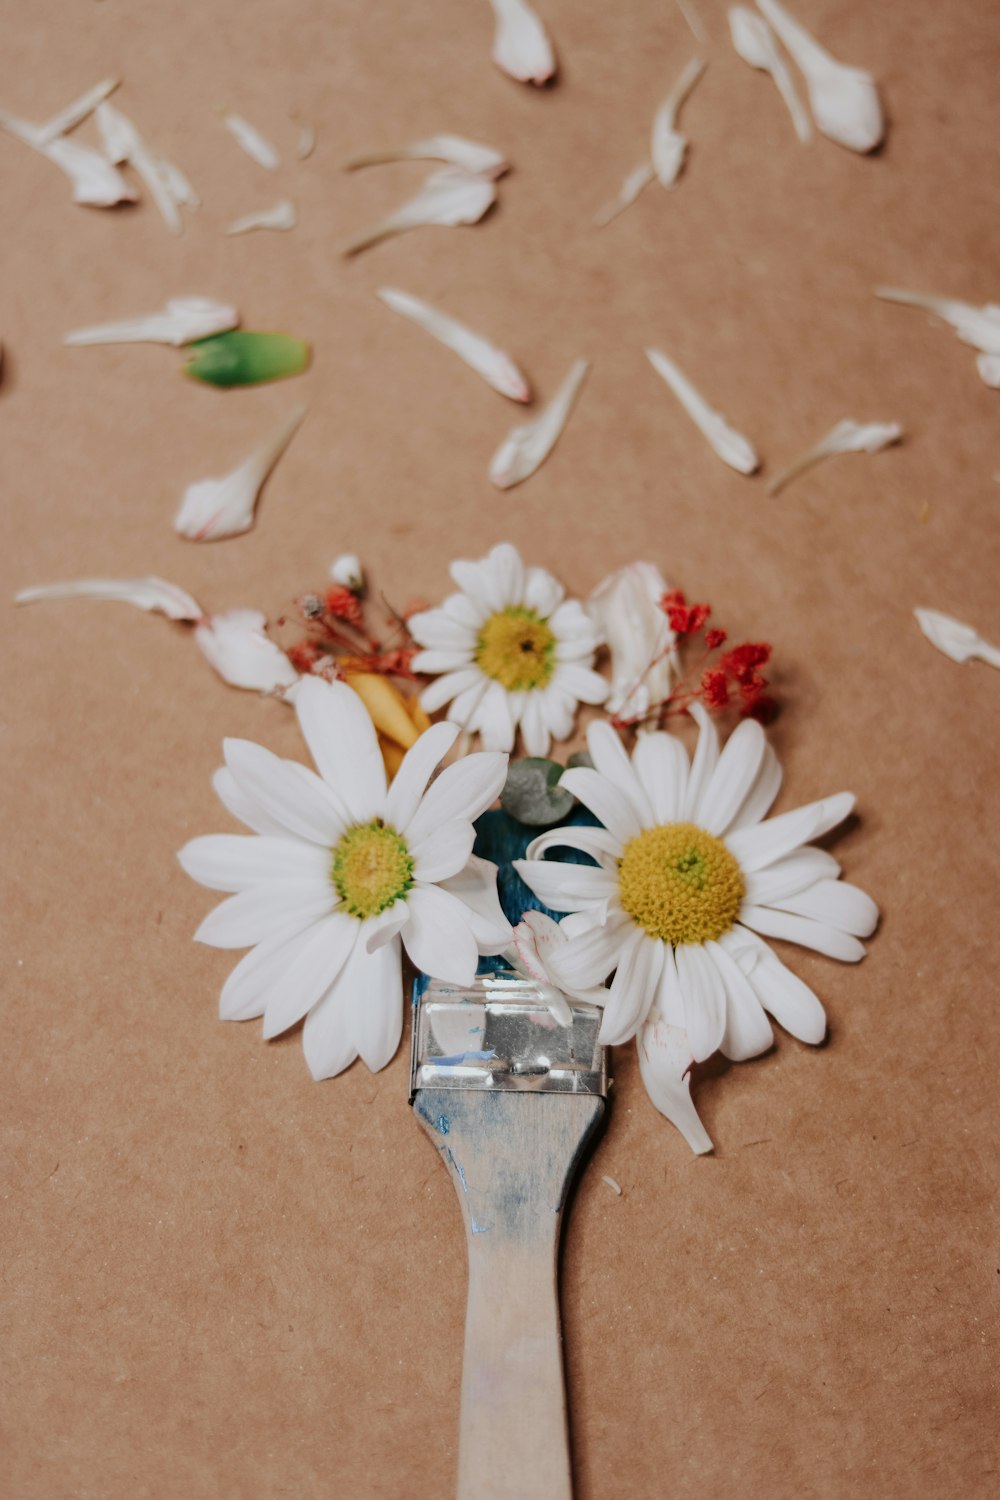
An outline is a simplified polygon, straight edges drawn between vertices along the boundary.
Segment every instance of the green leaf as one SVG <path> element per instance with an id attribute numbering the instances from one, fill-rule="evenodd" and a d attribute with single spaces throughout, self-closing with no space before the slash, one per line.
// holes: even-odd
<path id="1" fill-rule="evenodd" d="M 506 782 L 500 796 L 501 807 L 511 817 L 529 826 L 546 827 L 559 822 L 567 817 L 576 803 L 576 797 L 558 785 L 564 767 L 548 758 L 528 757 L 511 762 Z"/>
<path id="2" fill-rule="evenodd" d="M 283 378 L 300 373 L 307 368 L 311 350 L 306 342 L 284 334 L 264 333 L 240 330 L 234 330 L 196 341 L 189 346 L 194 356 L 183 368 L 186 375 L 221 388 L 250 385 Z"/>

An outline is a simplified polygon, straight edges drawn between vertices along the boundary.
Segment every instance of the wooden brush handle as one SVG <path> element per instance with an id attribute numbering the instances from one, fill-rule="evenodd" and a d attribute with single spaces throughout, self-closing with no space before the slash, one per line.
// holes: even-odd
<path id="1" fill-rule="evenodd" d="M 571 1500 L 572 1490 L 557 1283 L 558 1244 L 567 1190 L 588 1139 L 603 1114 L 604 1100 L 596 1095 L 429 1088 L 418 1091 L 413 1102 L 419 1118 L 447 1164 L 460 1201 L 467 1232 L 469 1277 L 460 1420 L 458 1500 Z"/>

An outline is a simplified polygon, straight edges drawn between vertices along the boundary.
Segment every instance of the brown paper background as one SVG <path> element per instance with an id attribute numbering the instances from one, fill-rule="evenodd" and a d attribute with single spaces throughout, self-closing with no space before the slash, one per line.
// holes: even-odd
<path id="1" fill-rule="evenodd" d="M 543 0 L 563 66 L 558 87 L 536 94 L 491 67 L 486 2 L 377 6 L 343 0 L 5 4 L 1 103 L 39 121 L 109 70 L 126 80 L 116 103 L 192 177 L 205 203 L 174 242 L 150 203 L 113 213 L 76 208 L 57 169 L 3 137 L 3 590 L 74 575 L 161 573 L 213 608 L 256 604 L 275 616 L 343 550 L 357 550 L 393 600 L 442 596 L 448 561 L 508 537 L 582 593 L 613 565 L 647 555 L 738 636 L 774 642 L 786 807 L 850 786 L 860 815 L 834 843 L 848 877 L 875 894 L 885 919 L 859 969 L 794 951 L 790 961 L 827 1001 L 831 1039 L 817 1052 L 786 1038 L 756 1063 L 709 1070 L 696 1095 L 718 1151 L 698 1160 L 646 1100 L 630 1047 L 617 1055 L 611 1123 L 575 1198 L 564 1254 L 565 1331 L 579 1497 L 984 1497 L 995 1494 L 996 1234 L 995 834 L 990 824 L 1000 680 L 985 666 L 955 666 L 922 641 L 910 613 L 920 603 L 955 613 L 1000 640 L 995 513 L 1000 404 L 953 335 L 869 295 L 878 282 L 996 299 L 996 90 L 1000 13 L 980 0 L 879 5 L 802 0 L 796 9 L 838 56 L 876 73 L 893 122 L 886 150 L 866 161 L 822 141 L 800 149 L 772 86 L 731 54 L 723 6 L 701 0 L 711 66 L 683 115 L 692 155 L 676 193 L 653 188 L 601 233 L 589 221 L 644 151 L 651 112 L 696 45 L 670 3 Z M 189 941 L 212 898 L 181 875 L 173 853 L 190 835 L 228 826 L 208 783 L 226 733 L 304 755 L 291 713 L 220 685 L 181 628 L 118 606 L 81 603 L 8 610 L 4 653 L 3 1495 L 15 1500 L 438 1498 L 453 1486 L 465 1252 L 453 1191 L 406 1107 L 407 1061 L 313 1085 L 296 1034 L 265 1046 L 257 1024 L 220 1026 L 215 997 L 233 958 Z M 248 326 L 284 328 L 314 341 L 314 368 L 294 383 L 225 394 L 181 380 L 167 348 L 64 349 L 69 328 L 153 309 L 183 290 L 234 299 Z M 501 498 L 485 478 L 489 456 L 519 412 L 371 295 L 379 284 L 402 285 L 489 332 L 521 358 L 546 398 L 579 354 L 594 366 L 564 441 L 538 476 Z M 500 145 L 514 164 L 496 211 L 476 229 L 418 231 L 345 264 L 336 246 L 417 187 L 421 164 L 342 175 L 350 154 L 445 129 Z M 775 467 L 843 416 L 904 422 L 901 449 L 829 463 L 776 499 L 720 464 L 643 360 L 643 343 L 661 342 Z M 300 398 L 310 414 L 268 487 L 252 534 L 214 547 L 180 542 L 169 524 L 184 485 L 230 466 Z M 212 112 L 228 103 L 276 140 L 287 162 L 275 178 L 241 155 Z M 294 233 L 223 238 L 227 221 L 288 193 L 301 213 Z M 318 127 L 315 157 L 296 163 L 291 110 Z"/>

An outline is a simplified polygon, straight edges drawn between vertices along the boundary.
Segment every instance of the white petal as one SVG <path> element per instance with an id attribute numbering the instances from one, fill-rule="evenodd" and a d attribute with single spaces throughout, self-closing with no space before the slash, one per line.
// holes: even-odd
<path id="1" fill-rule="evenodd" d="M 674 633 L 660 603 L 668 587 L 658 568 L 641 560 L 617 569 L 597 586 L 586 601 L 586 610 L 611 652 L 612 686 L 607 702 L 609 712 L 640 717 L 652 707 L 663 703 L 669 694 L 673 672 L 677 664 Z"/>
<path id="2" fill-rule="evenodd" d="M 0 117 L 0 127 L 40 153 L 65 173 L 73 185 L 73 201 L 79 204 L 100 207 L 110 207 L 122 202 L 135 202 L 138 195 L 112 163 L 94 149 L 60 135 L 48 141 L 42 138 L 45 127 L 35 126 L 3 113 Z"/>
<path id="3" fill-rule="evenodd" d="M 298 221 L 295 207 L 291 200 L 285 199 L 279 201 L 269 209 L 256 211 L 243 216 L 229 224 L 225 231 L 228 236 L 239 235 L 259 229 L 286 231 L 295 228 Z"/>
<path id="4" fill-rule="evenodd" d="M 543 85 L 556 73 L 556 63 L 552 45 L 541 21 L 525 0 L 491 0 L 496 19 L 492 56 L 497 66 L 517 81 Z"/>
<path id="5" fill-rule="evenodd" d="M 572 825 L 548 830 L 531 841 L 526 850 L 526 858 L 531 861 L 541 860 L 546 851 L 555 848 L 567 848 L 579 850 L 589 855 L 603 865 L 607 864 L 608 858 L 616 860 L 622 856 L 624 842 L 606 829 L 585 825 Z"/>
<path id="6" fill-rule="evenodd" d="M 741 944 L 750 941 L 756 954 L 756 961 L 749 970 L 748 979 L 764 1007 L 784 1029 L 804 1042 L 818 1045 L 826 1034 L 826 1019 L 822 1005 L 811 989 L 785 966 L 764 943 L 744 929 L 737 928 L 719 941 L 722 946 L 735 957 Z"/>
<path id="7" fill-rule="evenodd" d="M 173 234 L 181 234 L 183 226 L 175 193 L 176 182 L 169 172 L 165 172 L 162 161 L 147 145 L 130 119 L 106 102 L 99 105 L 95 114 L 105 154 L 115 165 L 127 162 L 132 166 L 147 188 L 168 228 Z"/>
<path id="8" fill-rule="evenodd" d="M 329 892 L 329 860 L 327 854 L 317 846 L 293 839 L 236 835 L 208 835 L 189 841 L 178 853 L 179 862 L 189 876 L 206 887 L 231 892 L 243 890 L 263 881 L 279 880 L 285 878 L 314 879 Z"/>
<path id="9" fill-rule="evenodd" d="M 266 749 L 251 742 L 229 738 L 224 741 L 224 753 L 227 766 L 241 791 L 288 832 L 329 849 L 337 843 L 344 830 L 346 810 L 334 793 L 317 775 L 301 764 L 279 758 Z"/>
<path id="10" fill-rule="evenodd" d="M 410 229 L 425 226 L 453 226 L 473 224 L 480 220 L 497 199 L 496 187 L 491 179 L 452 168 L 444 168 L 430 175 L 419 193 L 379 224 L 360 235 L 343 247 L 341 254 L 352 255 L 383 239 Z"/>
<path id="11" fill-rule="evenodd" d="M 865 949 L 858 939 L 829 924 L 770 908 L 744 903 L 738 918 L 742 924 L 763 935 L 799 944 L 844 962 L 857 962 L 865 956 Z"/>
<path id="12" fill-rule="evenodd" d="M 231 971 L 220 994 L 219 1015 L 222 1021 L 244 1021 L 263 1015 L 267 997 L 286 970 L 304 935 L 309 929 L 293 923 L 290 936 L 285 930 L 252 948 Z"/>
<path id="13" fill-rule="evenodd" d="M 362 932 L 362 940 L 368 953 L 373 953 L 391 942 L 401 931 L 408 919 L 408 915 L 405 899 L 398 899 L 391 906 L 374 917 L 364 920 Z"/>
<path id="14" fill-rule="evenodd" d="M 876 148 L 883 139 L 885 131 L 884 119 L 876 86 L 868 72 L 839 63 L 801 26 L 777 0 L 758 0 L 759 7 L 776 32 L 805 77 L 813 116 L 820 131 L 835 142 L 857 152 L 866 153 Z"/>
<path id="15" fill-rule="evenodd" d="M 120 79 L 109 77 L 101 81 L 47 120 L 42 126 L 35 127 L 39 142 L 44 144 L 71 131 L 94 111 L 98 105 L 120 86 Z"/>
<path id="16" fill-rule="evenodd" d="M 256 833 L 266 837 L 288 838 L 288 831 L 284 825 L 262 810 L 254 799 L 244 793 L 227 767 L 223 766 L 214 771 L 212 779 L 213 787 L 226 809 L 239 821 Z"/>
<path id="17" fill-rule="evenodd" d="M 481 688 L 484 692 L 488 682 L 477 667 L 472 666 L 444 674 L 422 691 L 420 697 L 420 704 L 428 714 L 434 713 L 445 704 L 472 688 Z M 415 671 L 420 672 L 419 664 L 421 652 L 414 657 L 413 667 Z"/>
<path id="18" fill-rule="evenodd" d="M 500 608 L 520 605 L 523 600 L 525 585 L 525 568 L 518 549 L 510 542 L 502 542 L 492 548 L 485 562 L 495 581 L 496 594 Z M 559 634 L 552 620 L 553 629 Z"/>
<path id="19" fill-rule="evenodd" d="M 558 666 L 552 680 L 556 686 L 578 701 L 596 705 L 604 703 L 609 695 L 610 684 L 599 674 L 574 662 L 561 661 Z"/>
<path id="20" fill-rule="evenodd" d="M 397 1052 L 402 1032 L 403 1016 L 402 966 L 399 940 L 395 940 L 371 953 L 367 953 L 360 942 L 337 983 L 348 1018 L 353 1042 L 366 1066 L 374 1073 L 386 1066 Z"/>
<path id="21" fill-rule="evenodd" d="M 244 689 L 271 692 L 290 687 L 298 681 L 298 673 L 283 650 L 266 635 L 266 616 L 258 610 L 236 609 L 208 616 L 196 626 L 195 638 L 201 650 L 217 673 L 229 684 Z"/>
<path id="22" fill-rule="evenodd" d="M 492 148 L 456 135 L 444 133 L 419 140 L 404 146 L 364 154 L 346 163 L 346 169 L 350 170 L 407 159 L 423 159 L 440 160 L 469 173 L 496 177 L 501 175 L 509 168 L 503 154 Z"/>
<path id="23" fill-rule="evenodd" d="M 883 300 L 924 310 L 950 324 L 961 340 L 980 351 L 987 360 L 995 359 L 1000 353 L 1000 309 L 994 304 L 979 306 L 951 297 L 944 297 L 879 286 L 874 295 Z M 989 385 L 995 383 L 983 373 L 983 377 Z"/>
<path id="24" fill-rule="evenodd" d="M 655 1009 L 667 1024 L 684 1032 L 688 1064 L 694 1059 L 685 1032 L 684 997 L 677 968 L 675 949 L 670 944 L 664 944 L 664 964 Z"/>
<path id="25" fill-rule="evenodd" d="M 311 156 L 315 148 L 317 137 L 316 130 L 310 125 L 304 123 L 301 127 L 295 153 L 298 160 L 306 160 Z"/>
<path id="26" fill-rule="evenodd" d="M 415 879 L 422 883 L 430 884 L 458 874 L 465 866 L 471 854 L 475 836 L 475 830 L 472 823 L 463 819 L 454 819 L 436 827 L 417 843 L 410 845 L 410 851 L 414 860 Z"/>
<path id="27" fill-rule="evenodd" d="M 464 651 L 470 661 L 476 644 L 477 627 L 457 621 L 443 608 L 419 612 L 408 617 L 407 625 L 411 635 L 418 645 L 435 650 Z"/>
<path id="28" fill-rule="evenodd" d="M 725 463 L 738 472 L 747 475 L 754 473 L 760 466 L 759 457 L 749 440 L 729 425 L 723 416 L 710 406 L 673 361 L 657 349 L 648 347 L 645 352 L 650 362 L 663 379 L 717 454 Z"/>
<path id="29" fill-rule="evenodd" d="M 674 185 L 682 170 L 687 144 L 686 138 L 676 130 L 676 122 L 683 103 L 707 66 L 703 60 L 696 58 L 689 62 L 656 113 L 652 127 L 650 152 L 654 171 L 662 186 L 670 188 Z"/>
<path id="30" fill-rule="evenodd" d="M 401 764 L 389 788 L 385 808 L 386 821 L 398 831 L 406 831 L 426 790 L 428 782 L 435 768 L 452 747 L 459 733 L 458 726 L 447 722 L 433 725 L 421 734 L 404 756 Z"/>
<path id="31" fill-rule="evenodd" d="M 187 487 L 174 522 L 175 530 L 187 539 L 197 541 L 216 540 L 242 534 L 252 526 L 259 493 L 265 481 L 291 441 L 306 413 L 306 406 L 296 406 L 278 429 L 233 470 L 223 477 L 198 481 Z"/>
<path id="32" fill-rule="evenodd" d="M 230 112 L 223 115 L 223 123 L 244 152 L 265 169 L 272 171 L 278 170 L 280 163 L 280 157 L 276 147 L 242 116 Z"/>
<path id="33" fill-rule="evenodd" d="M 686 794 L 685 815 L 687 820 L 700 823 L 705 812 L 705 792 L 710 784 L 720 757 L 719 738 L 716 724 L 700 702 L 696 701 L 689 706 L 689 712 L 699 727 L 699 735 L 688 779 Z"/>
<path id="34" fill-rule="evenodd" d="M 976 657 L 995 667 L 1000 667 L 1000 648 L 987 643 L 972 627 L 954 618 L 934 610 L 919 608 L 913 611 L 923 634 L 936 648 L 954 661 L 961 663 Z"/>
<path id="35" fill-rule="evenodd" d="M 461 872 L 440 882 L 440 887 L 460 900 L 466 908 L 465 916 L 470 925 L 480 953 L 487 954 L 499 952 L 511 939 L 511 927 L 501 908 L 497 890 L 497 867 L 492 863 L 473 855 Z"/>
<path id="36" fill-rule="evenodd" d="M 731 8 L 729 12 L 731 39 L 737 54 L 754 67 L 770 74 L 788 110 L 798 137 L 805 144 L 812 139 L 812 129 L 808 113 L 801 103 L 789 70 L 777 47 L 772 33 L 766 22 L 747 7 L 740 5 Z"/>
<path id="37" fill-rule="evenodd" d="M 316 1081 L 337 1075 L 350 1065 L 359 1054 L 354 1042 L 350 1016 L 345 1001 L 347 992 L 339 993 L 339 984 L 335 983 L 313 1009 L 307 1014 L 303 1030 L 303 1051 L 312 1076 Z"/>
<path id="38" fill-rule="evenodd" d="M 309 676 L 300 685 L 295 702 L 299 724 L 316 766 L 327 785 L 332 788 L 355 822 L 362 823 L 383 813 L 386 799 L 385 769 L 373 723 L 360 698 L 344 682 L 329 682 Z"/>
<path id="39" fill-rule="evenodd" d="M 764 759 L 766 744 L 764 732 L 759 723 L 745 719 L 731 734 L 724 748 L 701 801 L 700 823 L 710 834 L 719 835 L 730 827 L 756 780 Z"/>
<path id="40" fill-rule="evenodd" d="M 636 929 L 620 911 L 611 915 L 605 923 L 572 933 L 566 943 L 549 955 L 548 966 L 556 982 L 569 994 L 590 989 L 601 983 L 619 962 L 623 949 Z M 567 930 L 568 922 L 560 923 L 563 932 Z"/>
<path id="41" fill-rule="evenodd" d="M 766 816 L 779 792 L 782 782 L 783 772 L 773 748 L 766 743 L 763 759 L 756 779 L 739 810 L 725 832 L 754 825 Z"/>
<path id="42" fill-rule="evenodd" d="M 15 596 L 15 603 L 26 603 L 49 599 L 84 598 L 116 602 L 126 602 L 144 610 L 161 613 L 174 620 L 195 622 L 204 618 L 201 608 L 191 596 L 177 586 L 155 576 L 126 579 L 90 578 L 33 587 L 19 591 Z"/>
<path id="43" fill-rule="evenodd" d="M 475 974 L 478 960 L 478 949 L 465 904 L 456 896 L 440 888 L 416 886 L 409 894 L 407 900 L 409 919 L 402 931 L 402 939 L 408 955 L 416 967 L 431 976 L 462 986 L 469 986 Z"/>
<path id="44" fill-rule="evenodd" d="M 336 902 L 332 887 L 322 894 L 315 880 L 286 880 L 262 883 L 229 897 L 209 913 L 195 933 L 195 940 L 217 948 L 238 948 L 247 947 L 279 935 L 292 936 L 296 930 L 303 931 L 319 919 L 329 914 Z"/>
<path id="45" fill-rule="evenodd" d="M 623 181 L 615 198 L 603 206 L 595 216 L 594 222 L 597 227 L 604 227 L 610 223 L 628 207 L 637 200 L 643 190 L 653 179 L 655 175 L 653 164 L 649 161 L 643 161 L 631 169 Z"/>
<path id="46" fill-rule="evenodd" d="M 618 896 L 618 877 L 600 868 L 551 860 L 518 860 L 512 861 L 512 866 L 541 902 L 553 911 L 564 912 L 597 909 L 602 920 L 608 904 Z"/>
<path id="47" fill-rule="evenodd" d="M 685 944 L 678 946 L 675 951 L 679 982 L 684 1001 L 685 1024 L 694 1058 L 698 1061 L 706 1059 L 719 1048 L 724 1035 L 726 1018 L 726 992 L 718 970 L 701 946 Z"/>
<path id="48" fill-rule="evenodd" d="M 432 783 L 423 797 L 413 818 L 403 830 L 413 848 L 436 827 L 453 819 L 463 819 L 472 823 L 489 807 L 499 794 L 506 778 L 507 755 L 491 752 L 476 752 L 445 768 Z"/>
<path id="49" fill-rule="evenodd" d="M 900 441 L 903 435 L 903 428 L 897 422 L 860 424 L 850 419 L 844 419 L 838 423 L 822 438 L 775 475 L 768 483 L 768 494 L 775 495 L 795 477 L 825 458 L 848 453 L 876 453 Z"/>
<path id="50" fill-rule="evenodd" d="M 499 489 L 508 489 L 528 478 L 546 461 L 564 429 L 589 367 L 587 360 L 579 359 L 574 363 L 562 385 L 550 402 L 535 420 L 512 429 L 496 452 L 490 465 L 489 478 Z"/>
<path id="51" fill-rule="evenodd" d="M 452 351 L 502 395 L 519 402 L 530 402 L 532 394 L 528 381 L 511 357 L 482 335 L 412 295 L 394 288 L 384 287 L 375 293 L 386 305 L 411 320 Z"/>
<path id="52" fill-rule="evenodd" d="M 596 719 L 588 728 L 587 744 L 596 771 L 614 785 L 623 795 L 643 827 L 648 827 L 655 822 L 651 804 L 617 732 L 608 723 Z"/>
<path id="53" fill-rule="evenodd" d="M 713 1149 L 712 1142 L 700 1120 L 690 1096 L 689 1070 L 693 1059 L 686 1033 L 682 1027 L 671 1025 L 660 1019 L 651 1019 L 644 1024 L 636 1038 L 640 1072 L 648 1094 L 655 1107 L 679 1129 L 693 1152 L 703 1154 Z"/>
<path id="54" fill-rule="evenodd" d="M 524 577 L 523 603 L 526 607 L 532 609 L 547 620 L 560 605 L 564 596 L 563 586 L 551 574 L 541 567 L 533 566 L 525 568 Z"/>
<path id="55" fill-rule="evenodd" d="M 555 682 L 550 682 L 548 686 L 540 692 L 539 697 L 545 724 L 552 739 L 562 741 L 569 739 L 574 731 L 576 703 L 570 695 L 563 693 Z"/>
<path id="56" fill-rule="evenodd" d="M 773 1044 L 773 1033 L 758 999 L 749 981 L 733 958 L 718 943 L 708 942 L 704 947 L 720 974 L 726 993 L 726 1024 L 719 1050 L 732 1061 L 746 1060 L 767 1050 Z"/>
<path id="57" fill-rule="evenodd" d="M 524 747 L 528 756 L 541 757 L 547 756 L 552 742 L 546 719 L 542 692 L 537 690 L 527 694 L 523 713 L 520 717 L 520 726 Z"/>
<path id="58" fill-rule="evenodd" d="M 820 837 L 845 819 L 853 809 L 855 800 L 851 793 L 842 792 L 780 815 L 750 827 L 738 829 L 727 834 L 723 840 L 746 874 L 765 868 L 794 851 L 801 845 Z"/>
<path id="59" fill-rule="evenodd" d="M 360 594 L 365 586 L 365 580 L 363 568 L 360 558 L 355 554 L 341 554 L 330 564 L 329 575 L 333 582 L 349 589 L 353 592 Z"/>
<path id="60" fill-rule="evenodd" d="M 143 342 L 159 343 L 179 347 L 199 339 L 236 328 L 241 320 L 237 308 L 210 298 L 186 296 L 170 299 L 162 311 L 129 319 L 81 328 L 66 335 L 64 343 L 75 346 Z"/>
<path id="61" fill-rule="evenodd" d="M 333 912 L 314 925 L 300 940 L 294 955 L 282 973 L 275 977 L 265 1003 L 263 1033 L 264 1039 L 271 1039 L 298 1022 L 317 1002 L 334 982 L 350 955 L 360 946 L 357 920 L 343 913 Z"/>
<path id="62" fill-rule="evenodd" d="M 458 671 L 470 665 L 470 654 L 468 648 L 464 646 L 460 648 L 442 649 L 426 649 L 419 652 L 413 658 L 412 667 L 415 672 L 428 675 L 439 675 Z"/>
<path id="63" fill-rule="evenodd" d="M 642 826 L 631 805 L 617 787 L 589 767 L 574 767 L 565 771 L 560 779 L 560 786 L 569 791 L 591 811 L 605 828 L 624 844 L 640 832 Z"/>
<path id="64" fill-rule="evenodd" d="M 825 923 L 859 938 L 870 937 L 878 924 L 879 912 L 875 902 L 863 891 L 849 883 L 833 879 L 821 879 L 798 892 L 771 899 L 767 904 L 785 911 Z"/>
<path id="65" fill-rule="evenodd" d="M 652 939 L 639 929 L 634 929 L 623 945 L 602 1018 L 598 1040 L 605 1045 L 619 1044 L 631 1038 L 646 1019 L 657 993 L 664 963 L 664 945 L 660 941 Z"/>
<path id="66" fill-rule="evenodd" d="M 680 821 L 684 812 L 689 765 L 686 751 L 680 741 L 674 735 L 659 731 L 639 735 L 633 754 L 632 763 L 648 798 L 652 811 L 652 822 L 658 824 Z"/>
<path id="67" fill-rule="evenodd" d="M 746 876 L 746 897 L 752 904 L 771 905 L 785 897 L 796 895 L 819 880 L 836 879 L 840 871 L 839 863 L 827 851 L 811 847 L 804 847 L 763 869 Z"/>

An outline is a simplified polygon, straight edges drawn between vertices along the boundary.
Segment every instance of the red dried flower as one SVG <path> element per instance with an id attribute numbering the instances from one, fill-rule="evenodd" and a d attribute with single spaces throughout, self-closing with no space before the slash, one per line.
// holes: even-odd
<path id="1" fill-rule="evenodd" d="M 726 707 L 728 703 L 730 690 L 727 675 L 723 669 L 715 667 L 707 669 L 703 672 L 701 680 L 701 695 L 707 707 L 711 709 L 720 709 Z"/>
<path id="2" fill-rule="evenodd" d="M 293 645 L 286 650 L 286 654 L 296 671 L 302 674 L 309 673 L 321 654 L 317 645 L 308 639 Z"/>
<path id="3" fill-rule="evenodd" d="M 705 643 L 708 650 L 715 650 L 727 641 L 727 633 L 724 629 L 718 628 L 714 628 L 707 631 L 705 637 Z"/>
<path id="4" fill-rule="evenodd" d="M 324 601 L 326 613 L 336 619 L 342 620 L 360 630 L 365 629 L 361 606 L 356 594 L 343 585 L 335 585 L 326 590 Z"/>
<path id="5" fill-rule="evenodd" d="M 766 643 L 748 643 L 735 646 L 720 659 L 719 666 L 739 682 L 749 681 L 758 667 L 767 663 L 771 655 L 771 646 Z"/>

